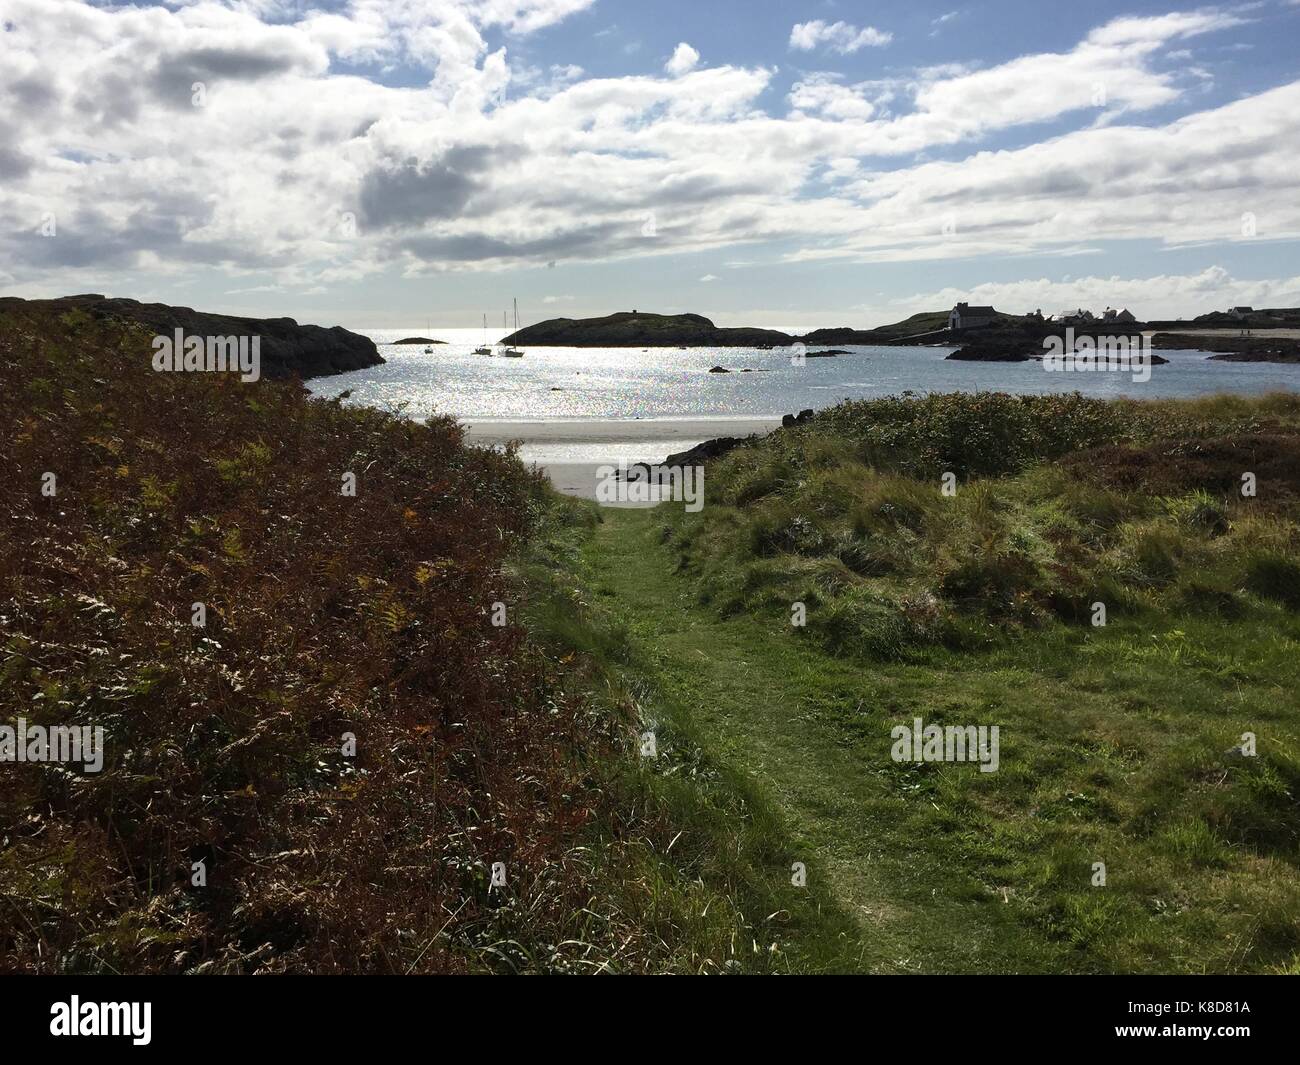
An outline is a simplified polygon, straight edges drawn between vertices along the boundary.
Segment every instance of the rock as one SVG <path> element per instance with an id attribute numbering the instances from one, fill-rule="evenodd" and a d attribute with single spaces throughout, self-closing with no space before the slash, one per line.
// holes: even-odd
<path id="1" fill-rule="evenodd" d="M 744 438 L 723 437 L 705 441 L 685 451 L 668 455 L 661 464 L 639 463 L 631 464 L 626 468 L 629 475 L 634 471 L 644 477 L 652 466 L 662 468 L 688 466 L 698 466 L 727 454 L 734 449 L 757 438 L 752 436 Z"/>
<path id="2" fill-rule="evenodd" d="M 1215 354 L 1208 357 L 1207 361 L 1223 361 L 1236 362 L 1294 364 L 1300 363 L 1300 346 L 1292 350 L 1272 350 L 1266 349 Z"/>
<path id="3" fill-rule="evenodd" d="M 729 373 L 733 371 L 721 366 L 714 366 L 707 372 L 714 374 Z"/>
<path id="4" fill-rule="evenodd" d="M 815 415 L 815 411 L 811 408 L 802 410 L 797 416 L 793 415 L 787 414 L 782 417 L 782 428 L 788 428 L 804 424 L 812 419 Z"/>
<path id="5" fill-rule="evenodd" d="M 826 350 L 813 352 L 811 351 L 805 353 L 805 358 L 827 358 L 850 354 L 847 350 L 839 349 Z"/>
<path id="6" fill-rule="evenodd" d="M 1041 356 L 1041 349 L 1031 349 L 999 343 L 970 343 L 946 356 L 946 360 L 1000 362 L 1025 362 Z"/>
<path id="7" fill-rule="evenodd" d="M 391 342 L 395 345 L 425 345 L 444 344 L 448 342 L 422 337 L 410 337 Z"/>
<path id="8" fill-rule="evenodd" d="M 109 299 L 96 293 L 45 300 L 24 301 L 15 297 L 0 298 L 0 312 L 8 305 L 21 304 L 58 313 L 78 310 L 98 318 L 115 318 L 139 322 L 157 334 L 171 334 L 179 327 L 188 336 L 258 336 L 262 376 L 275 378 L 327 376 L 381 364 L 385 362 L 371 340 L 342 328 L 301 325 L 291 318 L 254 319 L 201 312 L 185 307 L 149 304 L 126 298 Z"/>
<path id="9" fill-rule="evenodd" d="M 709 460 L 719 458 L 752 438 L 743 438 L 723 437 L 705 441 L 686 451 L 669 455 L 662 465 L 666 466 L 699 465 Z"/>

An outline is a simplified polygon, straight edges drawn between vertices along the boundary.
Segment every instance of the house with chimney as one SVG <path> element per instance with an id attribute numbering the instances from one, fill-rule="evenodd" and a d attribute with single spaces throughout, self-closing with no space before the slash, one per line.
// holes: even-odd
<path id="1" fill-rule="evenodd" d="M 948 328 L 952 330 L 960 330 L 979 327 L 991 324 L 998 318 L 998 313 L 992 306 L 972 306 L 965 302 L 958 302 L 952 309 L 948 317 Z"/>

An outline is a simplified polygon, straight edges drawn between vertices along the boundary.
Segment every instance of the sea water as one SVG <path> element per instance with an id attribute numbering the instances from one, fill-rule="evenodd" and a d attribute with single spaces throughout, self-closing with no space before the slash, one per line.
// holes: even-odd
<path id="1" fill-rule="evenodd" d="M 1276 390 L 1300 391 L 1300 365 L 1208 361 L 1205 351 L 1158 351 L 1170 363 L 1152 367 L 1147 382 L 1127 372 L 1052 373 L 1037 361 L 1011 363 L 946 361 L 953 347 L 851 346 L 844 355 L 792 363 L 789 350 L 724 347 L 660 348 L 578 348 L 525 346 L 523 359 L 477 356 L 472 350 L 484 342 L 482 330 L 361 329 L 375 342 L 386 364 L 308 382 L 314 394 L 328 398 L 350 389 L 348 402 L 398 411 L 417 419 L 446 414 L 479 425 L 497 420 L 572 423 L 577 437 L 583 422 L 706 418 L 758 419 L 829 406 L 844 400 L 912 393 L 998 391 L 1022 394 L 1077 391 L 1095 397 L 1192 397 L 1223 392 L 1255 395 Z M 524 457 L 540 463 L 588 458 L 657 460 L 664 457 L 640 443 L 630 430 L 620 443 L 592 447 L 561 441 L 524 447 Z M 423 346 L 394 345 L 392 341 L 411 334 L 447 340 L 426 354 Z M 490 345 L 503 335 L 496 330 L 485 335 Z M 709 373 L 717 365 L 731 373 Z M 810 352 L 837 347 L 813 345 Z"/>

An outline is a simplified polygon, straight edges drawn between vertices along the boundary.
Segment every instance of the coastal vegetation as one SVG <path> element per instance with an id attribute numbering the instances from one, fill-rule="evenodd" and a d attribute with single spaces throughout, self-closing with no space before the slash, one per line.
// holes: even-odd
<path id="1" fill-rule="evenodd" d="M 706 466 L 704 510 L 615 510 L 557 496 L 513 454 L 470 447 L 450 417 L 426 422 L 310 398 L 297 382 L 152 371 L 148 325 L 128 313 L 0 303 L 0 501 L 0 724 L 103 726 L 102 771 L 48 761 L 0 765 L 0 970 L 42 972 L 1295 972 L 1300 964 L 1300 721 L 1300 397 L 1150 403 L 994 395 L 900 397 L 804 412 L 768 437 L 693 452 Z M 915 721 L 1001 727 L 1000 768 L 893 760 L 890 729 Z"/>
<path id="2" fill-rule="evenodd" d="M 736 936 L 727 907 L 660 868 L 679 828 L 622 780 L 627 730 L 616 706 L 598 713 L 575 681 L 572 651 L 547 651 L 520 622 L 528 597 L 525 560 L 591 520 L 585 508 L 570 514 L 514 456 L 464 446 L 460 426 L 445 417 L 425 423 L 309 399 L 299 384 L 269 381 L 244 386 L 234 375 L 153 373 L 147 328 L 127 318 L 14 304 L 0 310 L 0 525 L 0 725 L 102 727 L 105 737 L 101 771 L 42 760 L 0 764 L 0 970 L 44 972 L 336 972 L 697 970 Z"/>
<path id="3" fill-rule="evenodd" d="M 787 658 L 804 696 L 781 699 L 779 669 L 762 669 L 773 700 L 743 713 L 757 733 L 781 730 L 782 739 L 736 745 L 751 768 L 814 755 L 837 767 L 843 792 L 832 821 L 811 804 L 786 809 L 793 824 L 848 842 L 865 834 L 904 894 L 916 901 L 909 864 L 926 868 L 937 921 L 957 907 L 988 934 L 987 916 L 1015 917 L 1026 961 L 1050 956 L 1060 969 L 1100 972 L 1295 971 L 1300 943 L 1300 722 L 1294 693 L 1300 680 L 1300 401 L 1295 395 L 1151 403 L 982 394 L 847 403 L 727 454 L 707 467 L 706 505 L 698 515 L 662 506 L 653 518 L 664 561 L 725 630 L 738 634 L 745 663 Z M 890 757 L 891 727 L 917 719 L 950 724 L 1001 724 L 1001 769 L 989 775 L 961 765 L 898 763 Z M 799 787 L 773 768 L 774 788 L 794 795 Z"/>

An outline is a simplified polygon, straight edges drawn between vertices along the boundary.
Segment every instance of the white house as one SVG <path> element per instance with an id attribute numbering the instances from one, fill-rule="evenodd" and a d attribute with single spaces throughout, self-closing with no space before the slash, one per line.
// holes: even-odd
<path id="1" fill-rule="evenodd" d="M 992 324 L 998 314 L 992 306 L 971 306 L 964 302 L 959 302 L 951 309 L 948 320 L 948 327 L 952 330 L 960 330 Z"/>

